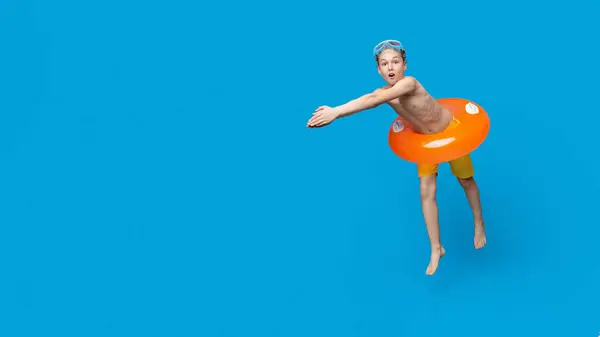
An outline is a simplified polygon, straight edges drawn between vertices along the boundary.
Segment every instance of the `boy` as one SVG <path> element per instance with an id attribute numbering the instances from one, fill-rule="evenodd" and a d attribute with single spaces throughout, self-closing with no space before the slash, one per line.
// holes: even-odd
<path id="1" fill-rule="evenodd" d="M 412 124 L 414 131 L 424 134 L 429 134 L 441 132 L 453 125 L 455 121 L 451 113 L 437 102 L 414 77 L 404 75 L 406 68 L 406 52 L 401 43 L 395 40 L 384 40 L 375 47 L 373 52 L 377 65 L 377 70 L 388 84 L 370 93 L 336 107 L 321 106 L 314 112 L 306 126 L 313 128 L 323 127 L 338 118 L 345 117 L 361 111 L 371 109 L 386 103 L 396 112 Z M 433 165 L 417 165 L 417 170 L 420 181 L 420 191 L 423 214 L 431 245 L 431 255 L 430 262 L 426 270 L 426 275 L 433 275 L 437 269 L 441 257 L 446 253 L 440 241 L 438 218 L 438 209 L 435 196 L 438 164 Z M 474 216 L 474 245 L 477 250 L 486 245 L 486 239 L 478 186 L 473 178 L 474 172 L 470 155 L 449 162 L 453 174 L 463 188 Z"/>

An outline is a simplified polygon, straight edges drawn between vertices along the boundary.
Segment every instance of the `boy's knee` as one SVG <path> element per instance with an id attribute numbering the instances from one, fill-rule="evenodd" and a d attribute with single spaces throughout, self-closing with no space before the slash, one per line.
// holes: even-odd
<path id="1" fill-rule="evenodd" d="M 457 178 L 461 186 L 465 189 L 470 189 L 475 187 L 475 181 L 473 177 L 468 177 L 470 178 Z"/>
<path id="2" fill-rule="evenodd" d="M 426 176 L 421 178 L 420 187 L 421 200 L 426 200 L 435 199 L 436 187 L 436 175 L 434 174 L 432 175 Z"/>

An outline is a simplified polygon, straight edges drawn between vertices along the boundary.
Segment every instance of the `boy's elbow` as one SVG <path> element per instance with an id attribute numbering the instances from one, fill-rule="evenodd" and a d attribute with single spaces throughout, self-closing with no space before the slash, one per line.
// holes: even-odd
<path id="1" fill-rule="evenodd" d="M 375 108 L 381 104 L 381 99 L 380 95 L 376 92 L 369 94 L 365 97 L 365 105 L 367 109 Z"/>

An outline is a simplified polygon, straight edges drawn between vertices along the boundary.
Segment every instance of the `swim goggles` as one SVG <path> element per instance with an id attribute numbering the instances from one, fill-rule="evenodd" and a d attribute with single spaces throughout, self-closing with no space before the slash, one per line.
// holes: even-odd
<path id="1" fill-rule="evenodd" d="M 375 56 L 381 52 L 381 51 L 387 47 L 391 47 L 392 49 L 399 50 L 404 50 L 404 48 L 401 42 L 396 40 L 385 40 L 377 44 L 373 50 L 373 55 Z"/>

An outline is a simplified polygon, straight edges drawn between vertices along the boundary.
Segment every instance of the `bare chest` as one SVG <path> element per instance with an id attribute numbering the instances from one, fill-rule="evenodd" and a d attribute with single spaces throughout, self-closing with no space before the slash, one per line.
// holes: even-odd
<path id="1" fill-rule="evenodd" d="M 443 109 L 430 95 L 415 95 L 389 101 L 388 103 L 394 110 L 398 114 L 410 120 L 415 122 L 428 124 L 437 122 L 441 120 L 443 116 Z"/>

